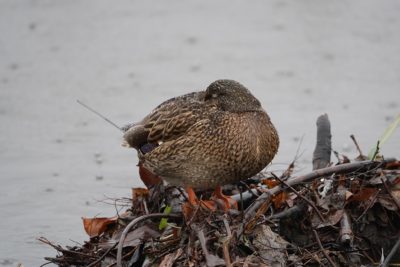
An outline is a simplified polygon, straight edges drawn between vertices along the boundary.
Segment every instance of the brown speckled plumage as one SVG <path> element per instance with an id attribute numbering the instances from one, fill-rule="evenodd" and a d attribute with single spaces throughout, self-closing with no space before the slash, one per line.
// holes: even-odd
<path id="1" fill-rule="evenodd" d="M 246 179 L 261 171 L 273 158 L 278 150 L 279 142 L 278 135 L 266 112 L 262 108 L 260 103 L 243 85 L 231 80 L 219 80 L 214 82 L 204 91 L 191 93 L 168 100 L 157 107 L 139 123 L 129 125 L 124 136 L 126 142 L 132 147 L 138 149 L 140 160 L 145 168 L 165 179 L 170 184 L 184 187 L 188 186 L 198 189 L 206 189 Z M 146 143 L 154 144 L 154 149 L 147 153 L 142 153 L 141 149 Z"/>

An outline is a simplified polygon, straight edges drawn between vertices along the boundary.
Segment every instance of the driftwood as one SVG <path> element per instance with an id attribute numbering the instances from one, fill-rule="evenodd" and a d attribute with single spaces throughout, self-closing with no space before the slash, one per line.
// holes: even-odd
<path id="1" fill-rule="evenodd" d="M 331 150 L 332 152 L 331 143 L 331 128 L 329 119 L 327 113 L 318 117 L 317 122 L 317 137 L 316 146 L 313 155 L 313 170 L 320 169 L 326 167 L 330 164 L 331 160 Z"/>

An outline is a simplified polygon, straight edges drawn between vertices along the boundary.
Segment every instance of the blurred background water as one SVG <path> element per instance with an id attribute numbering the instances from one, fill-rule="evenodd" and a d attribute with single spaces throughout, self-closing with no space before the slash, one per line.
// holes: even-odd
<path id="1" fill-rule="evenodd" d="M 331 118 L 334 149 L 353 158 L 358 156 L 348 135 L 354 134 L 366 154 L 376 143 L 377 139 L 399 112 L 400 60 L 400 2 L 395 0 L 374 1 L 370 0 L 325 1 L 313 0 L 277 0 L 271 1 L 207 0 L 190 2 L 179 0 L 160 1 L 52 0 L 0 0 L 0 216 L 0 265 L 14 266 L 21 262 L 27 266 L 38 266 L 44 262 L 43 256 L 55 256 L 55 251 L 35 240 L 42 235 L 61 244 L 73 244 L 87 239 L 81 223 L 81 216 L 114 216 L 115 207 L 100 202 L 108 198 L 130 197 L 130 187 L 142 185 L 137 175 L 135 151 L 120 147 L 121 133 L 75 103 L 80 99 L 103 113 L 120 125 L 140 119 L 161 101 L 176 95 L 206 88 L 209 83 L 220 78 L 235 79 L 247 86 L 261 101 L 279 131 L 281 142 L 279 153 L 269 169 L 278 171 L 284 169 L 293 159 L 303 136 L 297 171 L 310 171 L 315 138 L 315 120 L 321 114 L 327 112 Z M 381 150 L 385 156 L 400 156 L 400 135 L 398 130 Z"/>

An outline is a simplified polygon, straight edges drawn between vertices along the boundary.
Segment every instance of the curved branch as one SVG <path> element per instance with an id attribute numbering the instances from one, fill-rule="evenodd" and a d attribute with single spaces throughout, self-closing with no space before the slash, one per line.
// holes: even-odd
<path id="1" fill-rule="evenodd" d="M 117 265 L 118 267 L 122 267 L 122 253 L 123 245 L 127 235 L 131 228 L 132 228 L 137 224 L 145 220 L 156 218 L 180 218 L 183 216 L 180 214 L 169 214 L 159 213 L 155 213 L 153 214 L 149 214 L 141 216 L 131 221 L 125 228 L 121 235 L 120 239 L 118 243 L 117 258 Z"/>

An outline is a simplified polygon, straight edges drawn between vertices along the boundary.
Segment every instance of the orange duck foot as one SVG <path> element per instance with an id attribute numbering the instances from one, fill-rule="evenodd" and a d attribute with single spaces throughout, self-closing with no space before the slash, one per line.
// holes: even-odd
<path id="1" fill-rule="evenodd" d="M 211 198 L 218 206 L 219 203 L 219 208 L 220 208 L 225 211 L 229 210 L 230 209 L 238 209 L 238 205 L 236 200 L 235 200 L 230 197 L 223 194 L 221 186 L 217 186 Z"/>
<path id="2" fill-rule="evenodd" d="M 217 186 L 210 200 L 201 200 L 199 201 L 195 194 L 195 193 L 191 187 L 187 187 L 186 190 L 188 194 L 188 201 L 190 205 L 194 207 L 199 206 L 199 205 L 212 211 L 216 211 L 218 209 L 222 210 L 226 212 L 230 209 L 238 209 L 238 206 L 236 201 L 228 196 L 227 196 L 222 193 L 222 189 L 221 186 Z"/>

